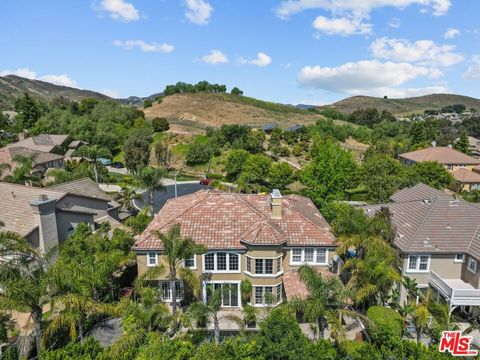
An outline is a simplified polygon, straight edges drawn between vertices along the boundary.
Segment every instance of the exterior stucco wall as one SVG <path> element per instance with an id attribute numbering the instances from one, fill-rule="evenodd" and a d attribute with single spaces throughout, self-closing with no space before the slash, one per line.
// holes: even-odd
<path id="1" fill-rule="evenodd" d="M 468 260 L 470 256 L 467 255 L 465 261 L 462 265 L 461 279 L 476 288 L 479 288 L 480 270 L 480 262 L 477 258 L 477 269 L 476 273 L 474 273 L 468 269 Z"/>
<path id="2" fill-rule="evenodd" d="M 60 244 L 64 242 L 70 233 L 69 230 L 74 229 L 81 223 L 86 223 L 93 227 L 94 225 L 94 220 L 92 215 L 78 213 L 62 212 L 57 212 L 57 225 L 59 240 Z"/>
<path id="3" fill-rule="evenodd" d="M 96 212 L 95 219 L 103 217 L 108 215 L 108 202 L 104 200 L 77 196 L 73 195 L 67 195 L 62 199 L 58 202 L 57 207 L 74 211 Z"/>

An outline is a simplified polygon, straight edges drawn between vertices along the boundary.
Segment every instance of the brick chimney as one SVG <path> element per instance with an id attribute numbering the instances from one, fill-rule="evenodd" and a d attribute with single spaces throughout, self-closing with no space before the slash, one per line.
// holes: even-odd
<path id="1" fill-rule="evenodd" d="M 45 195 L 41 195 L 37 200 L 33 200 L 29 203 L 32 209 L 39 228 L 39 248 L 42 252 L 46 251 L 55 246 L 59 245 L 58 231 L 57 227 L 56 210 L 56 199 L 50 199 Z"/>
<path id="2" fill-rule="evenodd" d="M 277 189 L 273 189 L 270 195 L 271 201 L 271 215 L 272 219 L 281 219 L 282 217 L 282 197 L 281 192 Z"/>

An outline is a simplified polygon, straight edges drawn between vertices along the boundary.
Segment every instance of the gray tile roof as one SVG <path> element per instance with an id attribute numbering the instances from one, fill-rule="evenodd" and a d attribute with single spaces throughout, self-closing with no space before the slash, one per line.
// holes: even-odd
<path id="1" fill-rule="evenodd" d="M 473 256 L 480 259 L 480 209 L 477 205 L 451 197 L 440 191 L 429 187 L 423 184 L 401 190 L 391 197 L 392 203 L 370 205 L 363 207 L 370 216 L 382 208 L 388 208 L 392 215 L 392 219 L 396 228 L 396 234 L 395 245 L 404 252 L 409 253 L 469 253 Z"/>
<path id="2" fill-rule="evenodd" d="M 14 147 L 23 147 L 35 150 L 47 152 L 51 152 L 56 146 L 60 146 L 68 139 L 69 135 L 62 135 L 44 134 L 27 138 L 26 138 L 15 143 L 10 144 L 6 146 L 7 148 Z"/>
<path id="3" fill-rule="evenodd" d="M 110 201 L 112 201 L 112 198 L 102 190 L 100 188 L 94 181 L 89 178 L 83 178 L 81 179 L 75 180 L 68 182 L 55 185 L 48 187 L 51 189 L 69 193 L 75 195 L 88 197 L 100 199 Z"/>

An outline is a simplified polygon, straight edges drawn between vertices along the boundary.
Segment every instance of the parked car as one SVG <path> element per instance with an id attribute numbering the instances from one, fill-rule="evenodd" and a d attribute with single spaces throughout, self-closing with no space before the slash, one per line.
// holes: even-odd
<path id="1" fill-rule="evenodd" d="M 110 166 L 112 163 L 113 162 L 109 159 L 105 158 L 98 158 L 98 160 L 102 165 L 106 166 Z"/>
<path id="2" fill-rule="evenodd" d="M 124 168 L 124 164 L 121 162 L 113 162 L 111 165 L 111 167 L 115 168 L 120 169 Z"/>
<path id="3" fill-rule="evenodd" d="M 206 178 L 201 180 L 200 181 L 200 185 L 208 185 L 206 186 L 210 185 L 211 181 L 212 183 L 212 179 Z"/>

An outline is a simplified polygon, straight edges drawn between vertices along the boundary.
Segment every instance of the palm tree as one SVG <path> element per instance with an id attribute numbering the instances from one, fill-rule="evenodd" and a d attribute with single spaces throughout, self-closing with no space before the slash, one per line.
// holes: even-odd
<path id="1" fill-rule="evenodd" d="M 356 312 L 346 309 L 349 305 L 351 293 L 347 290 L 339 279 L 335 276 L 325 277 L 310 266 L 302 265 L 298 271 L 301 281 L 304 282 L 308 291 L 308 295 L 306 298 L 294 297 L 289 304 L 292 309 L 298 312 L 302 312 L 307 320 L 316 324 L 318 338 L 323 338 L 325 329 L 328 323 L 332 328 L 332 333 L 335 338 L 340 339 L 344 338 L 344 330 L 340 321 L 344 315 L 357 318 L 362 316 Z"/>
<path id="2" fill-rule="evenodd" d="M 50 302 L 51 296 L 51 289 L 48 285 L 48 270 L 52 264 L 56 252 L 55 248 L 43 254 L 38 253 L 30 246 L 26 240 L 18 236 L 13 236 L 9 233 L 0 235 L 0 249 L 2 249 L 3 255 L 8 255 L 7 260 L 0 262 L 0 287 L 3 291 L 0 297 L 0 309 L 13 310 L 17 310 L 23 312 L 29 312 L 34 325 L 34 336 L 38 358 L 40 357 L 41 349 L 41 340 L 43 307 Z"/>
<path id="3" fill-rule="evenodd" d="M 13 169 L 12 174 L 5 177 L 5 181 L 24 185 L 27 184 L 31 186 L 36 183 L 40 180 L 38 176 L 39 175 L 31 174 L 35 164 L 36 153 L 31 156 L 26 156 L 18 155 L 14 156 L 13 161 L 16 165 Z M 8 167 L 3 167 L 2 171 L 7 168 Z"/>
<path id="4" fill-rule="evenodd" d="M 141 198 L 141 196 L 137 194 L 134 188 L 128 186 L 124 186 L 121 190 L 120 195 L 120 203 L 123 208 L 125 208 L 131 212 L 133 212 L 135 209 L 133 205 L 133 201 Z"/>
<path id="5" fill-rule="evenodd" d="M 86 296 L 72 293 L 56 297 L 52 302 L 52 308 L 58 303 L 61 310 L 54 314 L 45 329 L 43 335 L 43 343 L 45 344 L 47 340 L 51 338 L 55 335 L 67 329 L 71 341 L 82 340 L 85 332 L 84 325 L 88 317 L 93 316 L 97 317 L 104 316 L 110 316 L 116 314 L 115 308 L 111 305 L 97 302 Z"/>
<path id="6" fill-rule="evenodd" d="M 222 298 L 223 294 L 222 287 L 219 287 L 215 289 L 213 285 L 207 285 L 207 293 L 210 293 L 206 303 L 199 301 L 193 303 L 190 307 L 189 312 L 192 317 L 198 321 L 202 321 L 206 318 L 211 317 L 213 321 L 214 331 L 214 338 L 215 344 L 219 344 L 220 334 L 220 330 L 219 323 L 222 318 L 219 314 L 222 304 Z"/>
<path id="7" fill-rule="evenodd" d="M 105 148 L 98 145 L 90 145 L 92 146 L 82 145 L 78 151 L 79 155 L 83 156 L 89 159 L 93 166 L 95 181 L 97 183 L 99 182 L 98 159 L 102 157 L 111 156 L 111 154 L 109 150 Z"/>
<path id="8" fill-rule="evenodd" d="M 111 351 L 112 358 L 120 358 L 120 355 L 124 353 L 132 347 L 139 347 L 145 340 L 149 332 L 161 333 L 167 330 L 172 322 L 172 317 L 167 306 L 163 303 L 158 301 L 158 290 L 148 286 L 150 282 L 162 275 L 164 268 L 162 264 L 155 268 L 152 268 L 135 280 L 134 291 L 134 300 L 124 299 L 118 304 L 117 313 L 122 314 L 124 325 L 128 322 L 128 329 L 126 332 L 124 327 L 124 332 L 120 340 L 112 346 Z"/>
<path id="9" fill-rule="evenodd" d="M 148 191 L 149 205 L 151 209 L 151 213 L 152 219 L 154 216 L 154 195 L 155 191 L 164 190 L 164 187 L 161 182 L 161 179 L 165 177 L 166 173 L 164 169 L 147 166 L 140 170 L 138 174 L 136 174 L 136 182 L 139 187 L 144 189 Z"/>
<path id="10" fill-rule="evenodd" d="M 204 253 L 207 249 L 202 245 L 196 244 L 194 240 L 188 237 L 181 237 L 180 224 L 175 224 L 165 233 L 158 231 L 155 232 L 155 236 L 160 239 L 163 245 L 163 251 L 166 261 L 167 270 L 170 283 L 170 287 L 172 294 L 172 308 L 174 315 L 177 310 L 177 304 L 175 282 L 178 280 L 177 275 L 177 269 L 180 268 L 183 260 L 195 255 Z M 181 270 L 181 276 L 190 286 L 194 285 L 194 290 L 198 290 L 199 286 L 196 282 L 196 278 L 190 270 L 182 267 Z"/>

